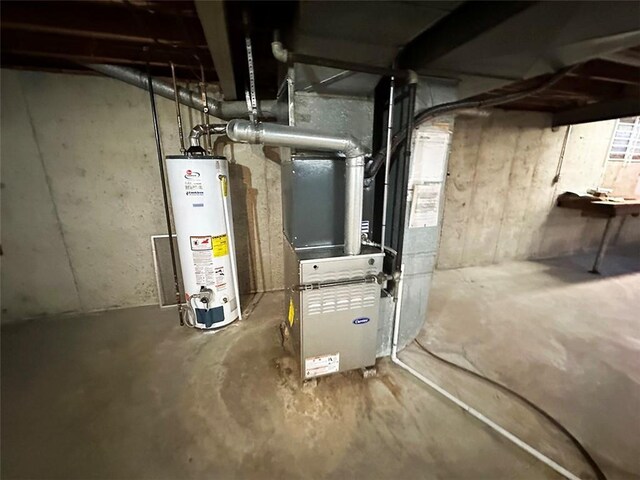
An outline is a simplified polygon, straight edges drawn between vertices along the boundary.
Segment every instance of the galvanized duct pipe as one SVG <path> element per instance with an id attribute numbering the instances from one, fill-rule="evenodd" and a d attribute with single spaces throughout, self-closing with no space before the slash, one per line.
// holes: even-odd
<path id="1" fill-rule="evenodd" d="M 360 255 L 362 238 L 361 232 L 363 197 L 364 170 L 366 150 L 353 137 L 321 133 L 309 130 L 277 124 L 254 124 L 245 120 L 231 120 L 227 125 L 227 135 L 232 141 L 248 143 L 290 147 L 313 150 L 331 151 L 343 153 L 346 159 L 345 226 L 344 252 L 348 255 Z"/>
<path id="2" fill-rule="evenodd" d="M 237 101 L 221 102 L 208 96 L 204 101 L 201 93 L 178 87 L 178 101 L 188 107 L 204 112 L 206 107 L 210 115 L 223 119 L 228 119 L 249 116 L 246 101 Z M 119 66 L 104 64 L 86 64 L 85 66 L 100 73 L 149 91 L 148 79 L 146 75 L 134 69 Z M 169 99 L 173 100 L 175 92 L 172 84 L 156 79 L 152 79 L 154 93 Z M 259 102 L 258 108 L 263 117 L 275 117 L 276 100 L 264 100 Z"/>
<path id="3" fill-rule="evenodd" d="M 224 135 L 226 132 L 226 124 L 202 124 L 194 126 L 191 131 L 189 137 L 190 147 L 200 147 L 200 138 L 204 135 Z"/>

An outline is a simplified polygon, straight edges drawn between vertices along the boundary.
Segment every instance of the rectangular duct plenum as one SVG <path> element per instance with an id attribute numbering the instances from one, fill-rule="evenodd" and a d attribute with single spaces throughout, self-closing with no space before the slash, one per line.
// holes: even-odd
<path id="1" fill-rule="evenodd" d="M 302 157 L 294 157 L 289 161 L 283 162 L 282 169 L 283 219 L 284 232 L 290 244 L 297 248 L 342 245 L 344 241 L 345 166 L 344 159 L 310 155 Z"/>

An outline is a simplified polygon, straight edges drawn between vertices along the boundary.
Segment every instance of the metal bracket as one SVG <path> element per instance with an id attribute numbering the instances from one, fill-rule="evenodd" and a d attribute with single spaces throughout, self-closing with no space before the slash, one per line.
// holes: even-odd
<path id="1" fill-rule="evenodd" d="M 250 111 L 251 122 L 256 123 L 258 118 L 258 113 L 256 92 L 255 79 L 255 70 L 253 58 L 251 39 L 248 35 L 245 39 L 249 75 L 249 92 L 247 92 L 247 101 Z"/>

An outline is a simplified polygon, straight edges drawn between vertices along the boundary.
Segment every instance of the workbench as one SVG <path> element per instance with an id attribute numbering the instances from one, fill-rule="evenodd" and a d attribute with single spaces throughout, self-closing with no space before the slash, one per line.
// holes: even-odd
<path id="1" fill-rule="evenodd" d="M 567 192 L 560 195 L 557 201 L 557 206 L 561 208 L 568 208 L 580 210 L 582 216 L 607 219 L 604 231 L 594 263 L 590 272 L 596 274 L 600 273 L 599 269 L 604 257 L 607 247 L 612 235 L 612 230 L 611 225 L 615 217 L 622 217 L 622 223 L 630 215 L 636 217 L 640 215 L 640 199 L 613 201 L 590 196 L 582 196 Z"/>

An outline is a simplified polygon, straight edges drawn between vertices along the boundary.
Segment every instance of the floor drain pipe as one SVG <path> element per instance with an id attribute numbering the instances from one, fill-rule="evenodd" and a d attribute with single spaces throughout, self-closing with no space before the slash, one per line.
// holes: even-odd
<path id="1" fill-rule="evenodd" d="M 227 124 L 226 132 L 229 139 L 236 142 L 290 147 L 303 149 L 339 152 L 344 155 L 346 164 L 345 183 L 345 213 L 344 236 L 344 251 L 346 255 L 357 255 L 361 253 L 362 237 L 361 233 L 365 159 L 366 149 L 350 136 L 323 133 L 312 130 L 271 123 L 261 123 L 255 124 L 249 121 L 234 119 Z"/>
<path id="2" fill-rule="evenodd" d="M 518 437 L 505 429 L 480 412 L 458 398 L 422 374 L 400 360 L 397 355 L 398 351 L 399 327 L 401 312 L 403 289 L 404 263 L 401 268 L 400 277 L 398 283 L 398 293 L 393 325 L 393 340 L 391 354 L 391 361 L 396 364 L 456 405 L 510 441 L 566 478 L 572 480 L 581 480 L 580 478 Z"/>

